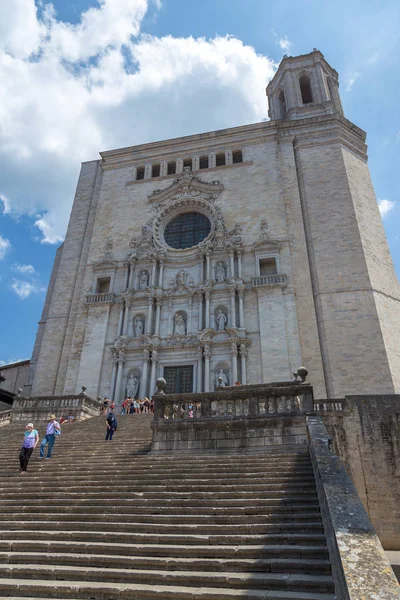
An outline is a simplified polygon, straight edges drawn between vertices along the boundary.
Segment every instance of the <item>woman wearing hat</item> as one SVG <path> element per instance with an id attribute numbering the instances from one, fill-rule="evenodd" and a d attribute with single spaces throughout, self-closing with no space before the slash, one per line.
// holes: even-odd
<path id="1" fill-rule="evenodd" d="M 22 476 L 26 473 L 29 460 L 32 454 L 33 450 L 37 445 L 39 441 L 39 436 L 38 432 L 34 427 L 33 423 L 27 423 L 24 438 L 20 450 L 19 461 L 20 459 L 20 472 Z"/>
<path id="2" fill-rule="evenodd" d="M 61 430 L 60 424 L 56 421 L 56 417 L 53 413 L 50 417 L 50 421 L 47 425 L 46 434 L 43 439 L 40 448 L 40 454 L 39 458 L 44 459 L 44 453 L 46 444 L 48 444 L 47 457 L 45 458 L 50 459 L 51 457 L 52 449 L 54 445 L 55 437 L 55 431 L 56 429 L 59 433 Z"/>

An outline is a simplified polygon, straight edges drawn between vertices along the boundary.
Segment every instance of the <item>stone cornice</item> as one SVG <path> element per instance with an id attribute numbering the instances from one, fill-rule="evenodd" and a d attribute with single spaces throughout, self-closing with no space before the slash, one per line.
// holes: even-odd
<path id="1" fill-rule="evenodd" d="M 354 137 L 359 139 L 359 143 L 365 143 L 366 132 L 352 123 L 340 114 L 331 114 L 288 121 L 277 120 L 264 122 L 200 134 L 172 139 L 146 144 L 108 151 L 100 153 L 102 159 L 100 163 L 102 170 L 116 169 L 165 160 L 175 160 L 180 157 L 200 155 L 229 148 L 233 150 L 240 149 L 248 145 L 255 145 L 264 143 L 284 134 L 295 137 L 304 131 L 311 137 L 313 131 L 340 125 L 343 129 L 353 133 Z M 215 168 L 215 170 L 243 166 L 244 162 Z M 142 183 L 151 183 L 163 178 L 159 178 L 139 180 Z M 170 178 L 177 178 L 174 173 Z M 209 172 L 205 168 L 204 172 Z"/>

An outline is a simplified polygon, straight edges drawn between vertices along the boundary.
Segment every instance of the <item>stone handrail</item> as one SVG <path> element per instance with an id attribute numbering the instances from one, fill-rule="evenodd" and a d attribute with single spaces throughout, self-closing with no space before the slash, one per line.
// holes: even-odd
<path id="1" fill-rule="evenodd" d="M 256 287 L 266 285 L 275 285 L 279 284 L 282 285 L 287 283 L 287 274 L 272 274 L 270 275 L 263 275 L 252 278 L 252 285 Z"/>
<path id="2" fill-rule="evenodd" d="M 106 292 L 108 293 L 103 293 L 87 294 L 86 297 L 86 303 L 89 304 L 96 304 L 110 302 L 114 302 L 115 296 L 115 294 L 110 292 Z"/>
<path id="3" fill-rule="evenodd" d="M 47 420 L 50 413 L 56 414 L 57 418 L 71 414 L 77 419 L 87 418 L 93 416 L 97 416 L 100 411 L 101 402 L 88 396 L 84 393 L 74 395 L 47 396 L 27 397 L 15 397 L 13 407 L 13 420 L 27 419 L 38 420 Z"/>
<path id="4" fill-rule="evenodd" d="M 0 427 L 8 424 L 11 422 L 12 411 L 11 407 L 10 409 L 3 411 L 0 412 Z"/>
<path id="5" fill-rule="evenodd" d="M 158 394 L 154 395 L 155 408 L 154 421 L 168 420 L 198 420 L 227 418 L 231 419 L 247 417 L 251 418 L 284 415 L 299 415 L 313 413 L 314 409 L 312 391 L 310 384 L 293 384 L 274 386 L 264 384 L 259 386 L 225 387 L 215 392 L 186 394 Z"/>
<path id="6" fill-rule="evenodd" d="M 318 400 L 314 401 L 314 405 L 315 411 L 319 413 L 334 412 L 342 412 L 346 410 L 346 403 L 345 399 L 338 399 L 336 400 Z"/>

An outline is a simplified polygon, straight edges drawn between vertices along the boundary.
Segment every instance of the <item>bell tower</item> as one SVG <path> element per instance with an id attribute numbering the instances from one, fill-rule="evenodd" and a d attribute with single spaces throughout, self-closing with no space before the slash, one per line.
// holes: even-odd
<path id="1" fill-rule="evenodd" d="M 338 72 L 329 65 L 320 51 L 314 49 L 311 53 L 294 57 L 290 56 L 284 56 L 275 75 L 266 88 L 269 104 L 269 117 L 273 120 L 293 120 L 329 114 L 339 113 L 343 115 L 343 111 L 339 93 Z"/>

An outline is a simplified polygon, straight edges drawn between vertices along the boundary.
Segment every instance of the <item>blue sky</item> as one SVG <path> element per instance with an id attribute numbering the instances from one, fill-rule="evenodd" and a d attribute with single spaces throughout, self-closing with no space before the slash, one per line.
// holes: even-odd
<path id="1" fill-rule="evenodd" d="M 400 187 L 399 178 L 400 122 L 399 99 L 400 6 L 397 1 L 326 1 L 216 0 L 163 0 L 159 2 L 143 0 L 56 0 L 52 3 L 29 0 L 0 0 L 0 78 L 2 85 L 0 100 L 0 297 L 1 311 L 0 364 L 30 357 L 54 257 L 66 229 L 81 161 L 94 159 L 103 150 L 259 121 L 267 116 L 265 88 L 283 54 L 303 54 L 317 47 L 339 73 L 341 95 L 346 117 L 368 132 L 369 164 L 396 269 L 400 274 Z"/>

